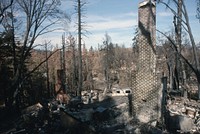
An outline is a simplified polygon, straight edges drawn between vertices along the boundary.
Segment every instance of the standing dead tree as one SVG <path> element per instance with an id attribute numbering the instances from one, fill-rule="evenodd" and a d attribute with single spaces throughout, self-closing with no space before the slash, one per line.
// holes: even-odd
<path id="1" fill-rule="evenodd" d="M 72 71 L 69 71 L 68 76 L 67 76 L 69 81 L 68 82 L 69 85 L 72 92 L 76 92 L 77 88 L 78 80 L 78 73 L 77 69 L 78 69 L 77 65 L 78 67 L 77 62 L 77 52 L 76 39 L 70 34 L 67 39 L 68 49 L 68 51 L 72 53 L 70 58 L 69 59 L 68 65 L 69 63 L 70 65 L 70 69 L 68 69 Z"/>
<path id="2" fill-rule="evenodd" d="M 10 85 L 7 90 L 11 91 L 11 93 L 9 97 L 9 104 L 13 105 L 13 103 L 16 99 L 21 89 L 20 87 L 21 87 L 26 79 L 23 79 L 30 75 L 30 72 L 25 73 L 24 70 L 27 62 L 30 55 L 30 53 L 34 46 L 37 38 L 42 35 L 59 29 L 59 28 L 55 26 L 57 24 L 62 21 L 63 21 L 63 17 L 68 19 L 66 15 L 61 11 L 59 10 L 60 0 L 33 0 L 29 1 L 25 0 L 17 0 L 13 3 L 11 7 L 12 11 L 15 10 L 17 11 L 15 12 L 19 12 L 20 16 L 16 16 L 12 15 L 12 19 L 13 37 L 14 42 L 16 42 L 15 37 L 17 37 L 18 36 L 20 51 L 18 51 L 19 57 L 17 63 L 14 68 L 15 68 L 11 84 Z M 17 19 L 21 20 L 20 24 L 21 25 L 16 28 L 14 21 Z M 13 49 L 14 53 L 17 50 Z M 23 35 L 22 37 L 19 35 Z"/>
<path id="3" fill-rule="evenodd" d="M 82 1 L 78 0 L 78 48 L 79 60 L 78 58 L 79 62 L 79 70 L 78 68 L 79 72 L 79 77 L 78 92 L 78 96 L 81 97 L 82 85 L 83 82 L 82 77 L 82 50 L 81 37 L 82 33 L 81 35 L 81 28 L 82 30 L 81 25 L 81 2 Z"/>
<path id="4" fill-rule="evenodd" d="M 197 49 L 192 32 L 192 29 L 191 29 L 188 15 L 184 0 L 181 0 L 181 2 L 176 0 L 172 0 L 176 5 L 177 3 L 177 7 L 180 3 L 182 4 L 181 11 L 181 12 L 179 11 L 178 13 L 173 9 L 169 6 L 169 4 L 165 2 L 160 0 L 159 3 L 164 4 L 167 8 L 171 10 L 174 15 L 181 23 L 182 28 L 187 32 L 192 46 L 193 52 L 193 56 L 195 64 L 194 65 L 188 61 L 185 57 L 182 56 L 181 52 L 178 51 L 177 47 L 176 45 L 175 50 L 191 69 L 192 69 L 196 76 L 198 83 L 197 82 L 198 90 L 198 99 L 200 99 L 200 77 L 199 75 L 200 71 L 200 67 L 197 53 Z M 172 44 L 176 44 L 178 43 L 174 43 Z M 182 14 L 182 16 L 179 15 Z M 180 6 L 179 7 L 180 9 Z"/>
<path id="5" fill-rule="evenodd" d="M 77 19 L 78 33 L 78 58 L 79 56 L 78 61 L 78 87 L 77 94 L 80 98 L 81 97 L 81 93 L 83 85 L 83 78 L 82 74 L 83 76 L 82 72 L 83 68 L 82 67 L 82 37 L 84 29 L 83 27 L 84 27 L 85 22 L 83 21 L 84 13 L 85 9 L 84 8 L 87 3 L 83 0 L 76 0 L 76 4 L 75 9 L 77 13 L 78 21 Z"/>
<path id="6" fill-rule="evenodd" d="M 100 49 L 100 51 L 104 52 L 102 53 L 103 55 L 101 63 L 102 62 L 103 73 L 105 78 L 106 83 L 106 87 L 104 91 L 104 94 L 111 89 L 112 85 L 111 78 L 111 69 L 113 69 L 113 65 L 115 64 L 113 64 L 115 59 L 114 58 L 114 48 L 111 37 L 106 33 L 105 34 L 105 35 L 103 43 Z"/>

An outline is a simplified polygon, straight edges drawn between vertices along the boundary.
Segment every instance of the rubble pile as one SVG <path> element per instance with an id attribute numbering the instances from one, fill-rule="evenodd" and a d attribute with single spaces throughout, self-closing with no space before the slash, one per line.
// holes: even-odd
<path id="1" fill-rule="evenodd" d="M 21 111 L 21 116 L 17 119 L 13 121 L 14 125 L 13 129 L 10 129 L 7 133 L 13 134 L 30 133 L 39 133 L 37 134 L 49 133 L 64 134 L 62 133 L 81 134 L 107 134 L 105 133 L 114 134 L 132 133 L 139 134 L 147 133 L 160 134 L 167 133 L 163 127 L 159 127 L 157 121 L 153 121 L 145 123 L 139 122 L 133 116 L 131 112 L 131 105 L 129 96 L 114 96 L 110 95 L 105 97 L 103 101 L 93 101 L 93 103 L 88 103 L 86 104 L 77 97 L 71 99 L 68 104 L 62 103 L 57 100 L 52 100 L 38 103 L 34 105 L 28 107 Z M 168 99 L 164 115 L 166 128 L 170 133 L 198 133 L 200 130 L 200 105 L 198 101 L 192 100 L 187 99 L 182 97 L 170 96 L 170 99 Z"/>
<path id="2" fill-rule="evenodd" d="M 167 129 L 171 132 L 177 132 L 184 133 L 188 132 L 189 133 L 193 133 L 200 132 L 200 105 L 198 101 L 192 100 L 190 98 L 190 100 L 183 97 L 179 97 L 173 96 L 167 102 L 165 118 L 166 124 Z"/>
<path id="3" fill-rule="evenodd" d="M 52 131 L 56 133 L 62 133 L 66 131 L 62 128 L 60 118 L 60 113 L 56 110 L 58 110 L 57 106 L 59 106 L 57 102 L 55 101 L 53 101 L 51 102 L 55 104 L 49 107 L 47 103 L 45 104 L 38 103 L 36 104 L 26 108 L 27 109 L 22 110 L 21 115 L 20 117 L 13 121 L 15 127 L 7 133 L 13 134 L 30 133 L 36 133 L 40 134 L 47 133 L 52 133 Z"/>
<path id="4" fill-rule="evenodd" d="M 130 112 L 130 108 L 131 106 L 129 103 L 128 96 L 110 96 L 112 97 L 108 97 L 102 101 L 85 105 L 82 107 L 78 109 L 67 107 L 63 110 L 63 116 L 62 118 L 64 119 L 62 124 L 67 128 L 72 127 L 69 125 L 73 124 L 77 124 L 76 125 L 73 126 L 78 126 L 79 129 L 75 129 L 76 131 L 80 130 L 80 125 L 77 125 L 80 124 L 85 127 L 81 129 L 84 130 L 80 132 L 83 132 L 90 133 L 107 134 L 120 134 L 133 133 L 137 134 L 146 133 L 153 133 L 157 134 L 162 133 L 162 130 L 156 128 L 155 122 L 148 123 L 144 124 L 138 124 L 133 117 Z M 72 122 L 68 124 L 65 122 L 68 122 L 70 121 Z M 75 133 L 79 133 L 79 132 L 75 132 Z"/>
<path id="5" fill-rule="evenodd" d="M 129 111 L 128 100 L 127 96 L 122 96 L 124 97 L 109 97 L 102 101 L 85 105 L 79 109 L 75 109 L 71 107 L 67 107 L 63 110 L 65 114 L 63 115 L 66 120 L 63 120 L 63 124 L 66 128 L 71 126 L 68 125 L 70 124 L 65 124 L 68 120 L 73 120 L 73 122 L 80 122 L 76 124 L 84 124 L 90 131 L 88 132 L 97 133 L 118 133 L 122 132 L 127 131 L 126 124 L 128 124 L 132 118 L 129 115 Z"/>
<path id="6" fill-rule="evenodd" d="M 54 133 L 58 134 L 69 133 L 79 134 L 109 133 L 123 133 L 127 131 L 131 131 L 132 127 L 129 127 L 132 125 L 128 125 L 132 118 L 130 117 L 128 99 L 128 96 L 107 97 L 102 101 L 86 104 L 81 103 L 78 98 L 71 99 L 71 102 L 68 104 L 63 104 L 56 100 L 47 101 L 38 103 L 34 105 L 28 107 L 21 111 L 21 116 L 11 122 L 15 125 L 12 129 L 9 129 L 6 133 L 14 134 L 29 133 L 36 133 L 40 134 L 47 133 Z"/>

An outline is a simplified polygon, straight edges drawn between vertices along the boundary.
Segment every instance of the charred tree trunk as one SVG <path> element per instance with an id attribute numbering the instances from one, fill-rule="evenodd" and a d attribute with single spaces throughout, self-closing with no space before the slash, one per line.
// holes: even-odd
<path id="1" fill-rule="evenodd" d="M 45 43 L 46 59 L 47 59 L 46 62 L 46 80 L 47 84 L 46 82 L 47 85 L 46 85 L 48 96 L 49 97 L 50 97 L 50 93 L 49 80 L 49 72 L 48 61 L 47 57 L 48 59 L 48 54 L 47 43 Z"/>
<path id="2" fill-rule="evenodd" d="M 82 85 L 82 49 L 81 38 L 82 40 L 81 35 L 82 35 L 81 30 L 82 30 L 81 25 L 81 2 L 82 1 L 78 0 L 78 53 L 79 57 L 78 61 L 79 63 L 79 67 L 78 71 L 79 69 L 79 73 L 78 88 L 78 94 L 76 94 L 80 97 L 81 97 Z"/>
<path id="3" fill-rule="evenodd" d="M 66 93 L 66 89 L 67 91 L 66 86 L 66 71 L 65 62 L 66 64 L 65 59 L 65 33 L 62 38 L 62 66 L 63 72 L 62 76 L 63 74 L 62 80 L 62 84 L 64 92 Z"/>
<path id="4" fill-rule="evenodd" d="M 188 31 L 188 32 L 192 46 L 193 50 L 195 64 L 195 68 L 197 72 L 198 72 L 200 71 L 200 67 L 197 53 L 197 47 L 196 47 L 194 39 L 190 25 L 189 20 L 188 14 L 186 9 L 184 1 L 182 1 L 183 6 L 183 10 L 186 23 L 186 24 Z M 198 90 L 198 99 L 200 99 L 200 80 L 198 75 L 199 73 L 195 73 L 197 77 L 198 83 L 197 82 Z"/>

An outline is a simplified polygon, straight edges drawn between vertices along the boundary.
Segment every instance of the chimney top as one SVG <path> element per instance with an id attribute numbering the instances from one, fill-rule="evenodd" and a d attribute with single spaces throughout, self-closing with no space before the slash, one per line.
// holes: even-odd
<path id="1" fill-rule="evenodd" d="M 145 6 L 149 4 L 152 4 L 154 7 L 156 5 L 155 0 L 146 0 L 144 1 L 139 3 L 139 7 L 141 7 Z"/>

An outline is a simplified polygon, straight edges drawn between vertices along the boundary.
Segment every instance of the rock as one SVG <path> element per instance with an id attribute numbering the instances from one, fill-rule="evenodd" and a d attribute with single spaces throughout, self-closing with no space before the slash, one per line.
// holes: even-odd
<path id="1" fill-rule="evenodd" d="M 141 132 L 139 128 L 136 128 L 134 132 L 136 134 L 141 134 Z"/>
<path id="2" fill-rule="evenodd" d="M 156 127 L 157 123 L 157 121 L 153 121 L 153 123 L 152 121 L 150 125 L 153 127 Z"/>
<path id="3" fill-rule="evenodd" d="M 169 114 L 166 120 L 166 126 L 167 126 L 169 131 L 174 133 L 178 131 L 185 132 L 191 131 L 194 126 L 194 122 L 193 119 L 190 118 L 185 116 L 179 115 L 174 115 L 170 114 L 172 115 Z"/>
<path id="4" fill-rule="evenodd" d="M 149 123 L 151 121 L 151 117 L 154 115 L 154 111 L 152 111 L 146 107 L 142 107 L 141 111 L 140 111 L 136 117 L 141 123 Z"/>
<path id="5" fill-rule="evenodd" d="M 35 104 L 26 108 L 23 110 L 22 109 L 22 114 L 30 114 L 36 112 L 37 112 L 43 108 L 43 107 L 40 103 L 36 103 L 38 104 Z"/>
<path id="6" fill-rule="evenodd" d="M 184 132 L 191 131 L 191 129 L 192 129 L 194 125 L 194 121 L 192 119 L 185 116 L 179 116 L 179 120 L 180 130 Z"/>

